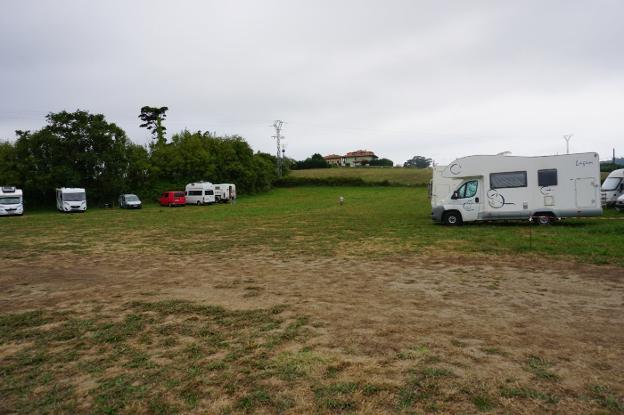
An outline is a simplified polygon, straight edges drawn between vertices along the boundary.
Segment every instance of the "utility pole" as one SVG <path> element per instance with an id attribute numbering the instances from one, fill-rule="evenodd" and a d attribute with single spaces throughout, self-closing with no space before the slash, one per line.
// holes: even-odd
<path id="1" fill-rule="evenodd" d="M 569 154 L 569 142 L 573 135 L 571 134 L 566 134 L 568 135 L 564 135 L 563 137 L 566 142 L 566 154 Z"/>
<path id="2" fill-rule="evenodd" d="M 282 172 L 283 154 L 281 147 L 281 139 L 285 138 L 281 134 L 281 130 L 284 123 L 282 120 L 275 120 L 273 124 L 276 134 L 272 137 L 276 139 L 277 149 L 276 155 L 277 157 L 277 167 L 276 165 L 277 172 L 277 176 L 280 177 L 282 176 Z"/>

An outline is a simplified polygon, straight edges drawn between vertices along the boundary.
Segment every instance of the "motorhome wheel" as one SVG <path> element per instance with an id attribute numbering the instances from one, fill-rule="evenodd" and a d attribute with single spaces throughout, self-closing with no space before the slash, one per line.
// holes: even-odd
<path id="1" fill-rule="evenodd" d="M 444 214 L 443 219 L 443 224 L 444 224 L 448 226 L 458 226 L 462 224 L 462 221 L 461 214 L 457 212 L 448 212 Z"/>
<path id="2" fill-rule="evenodd" d="M 198 201 L 196 202 L 197 206 L 200 206 L 202 204 L 200 203 L 202 202 Z"/>
<path id="3" fill-rule="evenodd" d="M 547 225 L 551 223 L 551 217 L 549 216 L 541 215 L 537 217 L 537 221 L 539 225 Z"/>

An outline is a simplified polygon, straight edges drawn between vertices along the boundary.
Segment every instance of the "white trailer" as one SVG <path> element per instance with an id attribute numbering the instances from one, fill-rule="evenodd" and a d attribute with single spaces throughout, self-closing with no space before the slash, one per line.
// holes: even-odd
<path id="1" fill-rule="evenodd" d="M 601 190 L 601 198 L 603 206 L 613 206 L 616 202 L 620 196 L 624 195 L 624 169 L 618 169 L 611 172 L 605 180 L 602 185 Z"/>
<path id="2" fill-rule="evenodd" d="M 23 193 L 21 189 L 18 189 L 13 186 L 5 186 L 0 189 L 0 216 L 19 215 L 23 215 L 24 211 L 23 204 Z"/>
<path id="3" fill-rule="evenodd" d="M 85 212 L 87 208 L 86 192 L 84 188 L 63 188 L 56 188 L 56 199 L 57 209 L 62 212 Z"/>
<path id="4" fill-rule="evenodd" d="M 215 203 L 215 187 L 212 183 L 208 182 L 199 182 L 195 183 L 191 183 L 187 184 L 185 190 L 186 204 L 194 204 L 198 205 L 209 204 Z"/>
<path id="5" fill-rule="evenodd" d="M 215 193 L 217 202 L 227 202 L 236 199 L 236 185 L 231 183 L 223 183 L 219 184 L 215 184 Z"/>
<path id="6" fill-rule="evenodd" d="M 431 192 L 432 220 L 448 225 L 458 225 L 464 222 L 521 219 L 537 219 L 539 223 L 546 224 L 553 220 L 567 217 L 594 216 L 601 215 L 599 158 L 597 153 L 581 153 L 575 154 L 534 157 L 520 157 L 505 155 L 477 155 L 460 158 L 445 166 L 434 167 Z"/>

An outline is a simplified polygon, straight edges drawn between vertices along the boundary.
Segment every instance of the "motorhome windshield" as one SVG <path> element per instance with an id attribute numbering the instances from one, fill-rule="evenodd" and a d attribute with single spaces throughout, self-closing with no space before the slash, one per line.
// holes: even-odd
<path id="1" fill-rule="evenodd" d="M 19 196 L 9 196 L 11 197 L 4 196 L 0 196 L 0 204 L 5 205 L 9 205 L 20 204 L 21 202 L 21 197 Z"/>
<path id="2" fill-rule="evenodd" d="M 138 202 L 139 200 L 137 196 L 135 195 L 126 195 L 125 198 L 126 201 L 131 202 Z"/>
<path id="3" fill-rule="evenodd" d="M 64 193 L 63 196 L 63 200 L 66 201 L 84 201 L 85 199 L 85 194 L 84 192 L 80 192 L 78 193 Z"/>
<path id="4" fill-rule="evenodd" d="M 604 191 L 611 191 L 616 190 L 618 185 L 619 185 L 622 180 L 622 178 L 612 177 L 608 177 L 602 185 L 601 189 Z"/>

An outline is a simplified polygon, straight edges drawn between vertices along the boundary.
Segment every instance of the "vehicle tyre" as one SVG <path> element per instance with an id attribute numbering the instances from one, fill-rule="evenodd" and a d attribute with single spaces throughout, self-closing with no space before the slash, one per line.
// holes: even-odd
<path id="1" fill-rule="evenodd" d="M 552 217 L 551 216 L 543 215 L 539 215 L 534 218 L 535 222 L 542 226 L 548 225 L 551 223 L 552 219 Z"/>
<path id="2" fill-rule="evenodd" d="M 172 204 L 170 203 L 169 202 L 168 207 L 172 207 Z"/>
<path id="3" fill-rule="evenodd" d="M 463 221 L 460 213 L 455 211 L 450 211 L 452 212 L 447 212 L 443 214 L 442 222 L 444 225 L 451 226 L 459 226 L 463 224 Z"/>
<path id="4" fill-rule="evenodd" d="M 202 205 L 201 204 L 200 200 L 199 202 L 198 200 L 196 204 L 198 205 L 196 206 L 198 206 Z"/>

